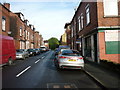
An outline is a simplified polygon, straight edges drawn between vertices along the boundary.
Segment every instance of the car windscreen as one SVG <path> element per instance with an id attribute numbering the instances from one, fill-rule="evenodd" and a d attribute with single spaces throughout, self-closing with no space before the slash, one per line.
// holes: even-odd
<path id="1" fill-rule="evenodd" d="M 78 51 L 68 50 L 63 50 L 62 53 L 62 55 L 73 56 L 79 56 L 80 55 Z"/>
<path id="2" fill-rule="evenodd" d="M 23 52 L 23 50 L 16 50 L 16 52 Z"/>

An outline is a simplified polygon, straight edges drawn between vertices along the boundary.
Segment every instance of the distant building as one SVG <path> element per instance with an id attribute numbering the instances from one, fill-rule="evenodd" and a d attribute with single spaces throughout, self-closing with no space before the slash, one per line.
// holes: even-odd
<path id="1" fill-rule="evenodd" d="M 69 47 L 73 47 L 71 45 L 71 23 L 66 23 L 64 27 L 66 30 L 65 29 L 66 35 L 66 43 Z"/>
<path id="2" fill-rule="evenodd" d="M 44 40 L 44 43 L 45 47 L 49 48 L 49 44 L 48 40 Z"/>
<path id="3" fill-rule="evenodd" d="M 60 44 L 62 45 L 66 45 L 67 43 L 67 41 L 66 32 L 62 35 L 61 36 Z"/>

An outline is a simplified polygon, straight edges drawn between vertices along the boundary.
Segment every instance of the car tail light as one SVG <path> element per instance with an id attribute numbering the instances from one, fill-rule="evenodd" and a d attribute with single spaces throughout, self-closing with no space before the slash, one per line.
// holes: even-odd
<path id="1" fill-rule="evenodd" d="M 78 58 L 81 59 L 83 59 L 83 57 Z"/>
<path id="2" fill-rule="evenodd" d="M 66 58 L 68 57 L 60 56 L 58 57 L 61 58 Z"/>

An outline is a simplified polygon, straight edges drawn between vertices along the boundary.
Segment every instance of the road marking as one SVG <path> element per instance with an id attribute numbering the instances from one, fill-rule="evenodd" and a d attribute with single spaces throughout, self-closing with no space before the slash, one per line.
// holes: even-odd
<path id="1" fill-rule="evenodd" d="M 40 59 L 35 62 L 36 63 L 37 63 L 41 60 Z"/>
<path id="2" fill-rule="evenodd" d="M 46 57 L 44 56 L 43 56 L 42 59 Z"/>
<path id="3" fill-rule="evenodd" d="M 29 68 L 30 70 L 31 66 L 28 66 L 28 67 L 18 74 L 15 76 L 18 77 L 28 70 Z"/>

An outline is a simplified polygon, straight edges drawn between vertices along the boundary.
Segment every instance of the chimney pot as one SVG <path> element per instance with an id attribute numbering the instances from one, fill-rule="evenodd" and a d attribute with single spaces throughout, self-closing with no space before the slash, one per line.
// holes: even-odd
<path id="1" fill-rule="evenodd" d="M 10 4 L 8 3 L 4 3 L 4 5 L 9 11 L 10 9 Z"/>

